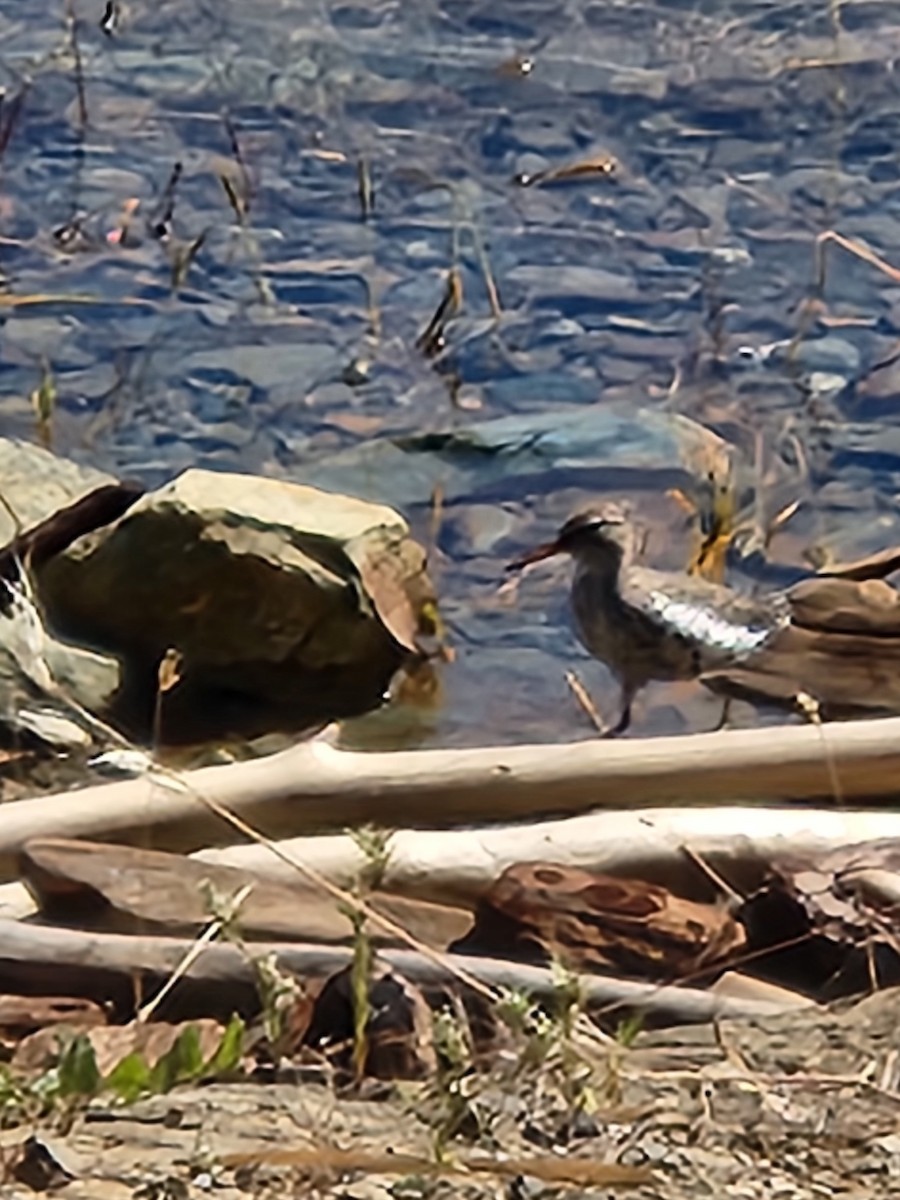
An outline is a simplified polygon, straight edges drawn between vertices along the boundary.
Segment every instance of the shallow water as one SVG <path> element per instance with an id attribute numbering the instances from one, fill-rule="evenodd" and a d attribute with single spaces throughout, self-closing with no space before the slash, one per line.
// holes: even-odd
<path id="1" fill-rule="evenodd" d="M 61 453 L 154 484 L 191 464 L 305 479 L 318 459 L 372 439 L 599 402 L 679 411 L 712 426 L 752 459 L 760 432 L 774 510 L 793 498 L 802 506 L 769 549 L 773 558 L 796 565 L 816 546 L 848 558 L 900 540 L 899 364 L 900 279 L 831 243 L 823 289 L 816 289 L 816 237 L 832 229 L 900 265 L 900 185 L 898 179 L 900 4 L 542 2 L 296 3 L 174 0 L 123 5 L 113 34 L 99 28 L 105 4 L 75 0 L 75 44 L 59 6 L 0 0 L 1 145 L 0 252 L 6 296 L 29 302 L 0 310 L 0 434 L 36 437 L 31 395 L 46 360 L 59 388 L 52 443 Z M 590 731 L 562 676 L 576 666 L 607 713 L 616 700 L 607 675 L 576 646 L 565 613 L 565 569 L 548 568 L 501 592 L 503 561 L 549 531 L 584 496 L 621 490 L 614 453 L 608 468 L 494 483 L 489 498 L 464 494 L 444 505 L 433 557 L 456 653 L 430 703 L 378 714 L 353 736 L 395 744 L 576 737 Z M 652 529 L 652 560 L 679 567 L 688 553 L 683 520 L 651 470 L 626 482 Z M 634 734 L 714 725 L 718 706 L 693 688 L 652 688 L 638 711 Z M 464 302 L 435 360 L 415 346 L 441 298 L 450 266 L 460 268 Z M 615 173 L 523 188 L 513 180 L 603 153 L 617 160 Z M 362 220 L 358 162 L 371 174 L 375 211 Z M 377 496 L 389 485 L 377 472 L 360 471 L 358 493 Z M 406 512 L 423 539 L 432 527 L 427 503 Z M 492 320 L 486 261 L 503 310 Z M 176 289 L 172 264 L 191 255 Z"/>

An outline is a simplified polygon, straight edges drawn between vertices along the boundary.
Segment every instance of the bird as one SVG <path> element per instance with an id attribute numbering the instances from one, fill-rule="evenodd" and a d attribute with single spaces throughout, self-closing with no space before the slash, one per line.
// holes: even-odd
<path id="1" fill-rule="evenodd" d="M 555 538 L 509 564 L 511 571 L 559 554 L 569 554 L 576 564 L 570 597 L 576 632 L 589 653 L 607 664 L 620 685 L 619 716 L 603 736 L 616 737 L 629 729 L 634 698 L 649 681 L 699 680 L 718 694 L 793 706 L 805 701 L 827 717 L 868 711 L 900 711 L 900 593 L 881 577 L 898 566 L 897 554 L 884 554 L 848 568 L 848 572 L 805 577 L 783 590 L 752 596 L 688 573 L 657 570 L 638 563 L 638 532 L 626 507 L 612 502 L 575 512 L 563 525 Z"/>

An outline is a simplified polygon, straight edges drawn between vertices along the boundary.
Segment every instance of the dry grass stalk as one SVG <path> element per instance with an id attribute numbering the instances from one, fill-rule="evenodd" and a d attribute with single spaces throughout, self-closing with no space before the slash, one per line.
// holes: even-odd
<path id="1" fill-rule="evenodd" d="M 653 1181 L 654 1173 L 648 1168 L 567 1157 L 510 1157 L 464 1156 L 453 1162 L 432 1160 L 411 1155 L 372 1152 L 360 1149 L 341 1150 L 330 1146 L 315 1145 L 307 1147 L 272 1149 L 264 1147 L 257 1151 L 226 1154 L 220 1160 L 224 1166 L 232 1168 L 257 1164 L 286 1165 L 341 1171 L 357 1171 L 369 1174 L 439 1177 L 479 1174 L 487 1174 L 509 1179 L 525 1176 L 537 1178 L 549 1184 L 565 1184 L 582 1187 L 604 1187 L 635 1186 Z"/>

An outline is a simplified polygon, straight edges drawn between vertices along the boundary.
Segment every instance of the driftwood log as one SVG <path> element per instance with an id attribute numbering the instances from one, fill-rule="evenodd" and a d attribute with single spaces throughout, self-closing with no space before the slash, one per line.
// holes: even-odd
<path id="1" fill-rule="evenodd" d="M 188 851 L 232 839 L 223 821 L 202 804 L 202 795 L 216 800 L 274 838 L 371 822 L 386 827 L 441 827 L 657 804 L 829 798 L 833 801 L 894 796 L 900 792 L 900 717 L 866 722 L 729 731 L 691 736 L 615 742 L 596 740 L 571 744 L 369 753 L 341 752 L 320 738 L 260 760 L 188 771 L 169 778 L 156 771 L 134 779 L 90 787 L 76 793 L 48 795 L 0 807 L 0 879 L 15 877 L 15 853 L 29 838 L 45 836 L 86 837 L 153 844 L 158 849 Z"/>
<path id="2" fill-rule="evenodd" d="M 549 860 L 568 866 L 657 883 L 686 898 L 710 902 L 722 893 L 703 866 L 709 867 L 732 888 L 743 894 L 759 886 L 772 863 L 787 855 L 816 863 L 849 846 L 860 847 L 853 871 L 858 885 L 884 904 L 896 903 L 900 892 L 897 877 L 885 868 L 884 845 L 900 853 L 900 813 L 878 810 L 837 811 L 808 808 L 726 807 L 601 812 L 555 821 L 443 831 L 398 829 L 387 839 L 388 854 L 372 904 L 410 932 L 426 940 L 444 930 L 448 913 L 429 904 L 472 910 L 500 874 L 513 864 Z M 335 903 L 303 870 L 308 867 L 338 887 L 351 890 L 371 865 L 350 835 L 322 835 L 277 841 L 272 848 L 251 842 L 196 851 L 192 870 L 183 859 L 158 856 L 175 865 L 153 885 L 130 855 L 156 857 L 124 847 L 105 847 L 115 871 L 112 876 L 132 899 L 106 892 L 114 907 L 127 907 L 160 924 L 205 920 L 209 912 L 197 880 L 208 880 L 224 895 L 238 890 L 215 869 L 226 866 L 244 871 L 241 884 L 253 878 L 302 890 L 305 900 L 292 911 L 293 935 L 308 940 L 345 937 L 349 925 Z M 34 898 L 21 881 L 0 884 L 0 918 L 22 919 L 36 913 Z M 103 847 L 66 842 L 71 851 L 103 862 Z M 57 846 L 58 839 L 37 839 L 27 844 L 30 851 Z M 178 892 L 188 878 L 196 884 L 190 903 Z M 257 922 L 249 918 L 248 933 Z"/>
<path id="3" fill-rule="evenodd" d="M 147 1000 L 178 967 L 193 943 L 186 939 L 84 932 L 0 920 L 0 992 L 58 995 L 61 978 L 70 997 L 85 996 L 128 1012 L 137 1000 Z M 797 1007 L 796 996 L 763 1000 L 686 988 L 654 985 L 591 975 L 580 977 L 583 1000 L 588 1011 L 619 1008 L 641 1011 L 649 1021 L 671 1023 L 705 1022 L 718 1017 L 765 1017 Z M 209 944 L 176 985 L 158 1016 L 167 1019 L 214 1015 L 226 1018 L 235 1011 L 249 1017 L 258 1011 L 257 974 L 247 955 L 234 945 Z M 377 958 L 420 987 L 441 988 L 457 984 L 459 975 L 467 974 L 489 988 L 523 990 L 539 1000 L 553 1000 L 559 987 L 553 972 L 544 968 L 465 955 L 445 955 L 439 962 L 416 952 L 390 949 L 379 951 Z M 254 956 L 275 955 L 281 969 L 302 978 L 322 978 L 350 965 L 353 951 L 348 947 L 259 943 L 253 946 Z"/>
<path id="4" fill-rule="evenodd" d="M 845 811 L 802 808 L 732 807 L 675 808 L 593 813 L 561 820 L 457 830 L 400 830 L 391 835 L 380 887 L 388 893 L 472 908 L 504 869 L 516 863 L 551 860 L 572 867 L 637 878 L 661 884 L 686 897 L 711 900 L 717 891 L 698 862 L 708 864 L 739 892 L 756 887 L 772 860 L 786 854 L 816 859 L 852 844 L 900 838 L 900 813 L 885 810 Z M 277 843 L 277 854 L 264 845 L 246 844 L 200 850 L 194 857 L 207 862 L 241 867 L 269 879 L 288 882 L 298 877 L 298 869 L 288 861 L 309 866 L 339 886 L 350 887 L 366 866 L 366 860 L 352 836 L 334 835 L 291 839 Z"/>

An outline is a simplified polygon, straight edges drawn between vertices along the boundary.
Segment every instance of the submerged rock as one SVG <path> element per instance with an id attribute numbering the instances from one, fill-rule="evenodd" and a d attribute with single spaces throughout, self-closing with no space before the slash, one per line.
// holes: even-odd
<path id="1" fill-rule="evenodd" d="M 137 705 L 155 701 L 158 664 L 171 647 L 181 654 L 178 685 L 165 695 L 164 712 L 185 736 L 252 730 L 364 711 L 379 702 L 394 672 L 415 644 L 434 598 L 425 573 L 425 553 L 410 537 L 405 520 L 392 509 L 309 487 L 259 477 L 190 470 L 157 491 L 145 495 L 114 523 L 77 540 L 39 570 L 40 592 L 53 628 L 64 635 L 122 656 L 128 666 L 130 695 Z"/>
<path id="2" fill-rule="evenodd" d="M 713 472 L 724 479 L 742 465 L 737 451 L 712 431 L 689 418 L 673 412 L 625 404 L 604 403 L 498 418 L 448 430 L 402 437 L 372 439 L 303 466 L 304 478 L 318 486 L 362 493 L 375 500 L 407 509 L 431 504 L 437 484 L 446 503 L 488 503 L 512 500 L 573 486 L 596 487 L 600 478 L 615 476 L 619 489 L 680 487 L 691 492 Z"/>

